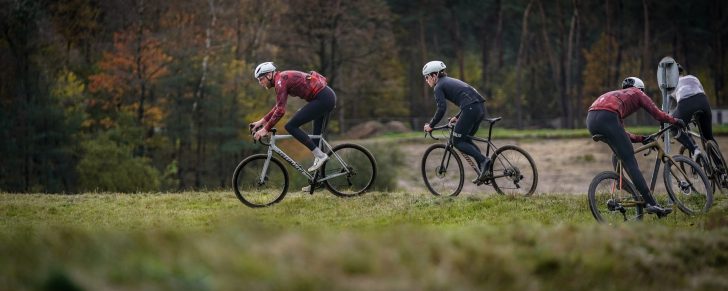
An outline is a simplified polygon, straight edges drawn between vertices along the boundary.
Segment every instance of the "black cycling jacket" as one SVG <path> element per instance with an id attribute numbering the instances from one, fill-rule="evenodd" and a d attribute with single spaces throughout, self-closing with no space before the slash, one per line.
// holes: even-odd
<path id="1" fill-rule="evenodd" d="M 485 101 L 483 97 L 473 87 L 462 81 L 451 77 L 444 76 L 440 78 L 434 88 L 434 98 L 437 106 L 437 110 L 429 124 L 434 127 L 442 118 L 446 111 L 447 106 L 445 101 L 446 99 L 457 105 L 461 109 L 468 105 Z"/>

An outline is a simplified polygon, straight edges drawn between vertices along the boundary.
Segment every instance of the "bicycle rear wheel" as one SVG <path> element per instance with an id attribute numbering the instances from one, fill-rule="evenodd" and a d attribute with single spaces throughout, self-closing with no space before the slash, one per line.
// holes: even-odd
<path id="1" fill-rule="evenodd" d="M 324 184 L 333 194 L 342 197 L 348 197 L 360 195 L 367 191 L 373 184 L 377 173 L 376 162 L 371 153 L 365 148 L 359 145 L 353 144 L 341 144 L 334 147 L 329 154 L 329 159 L 322 165 L 321 169 L 324 178 L 335 176 L 335 177 L 325 180 Z"/>
<path id="2" fill-rule="evenodd" d="M 706 144 L 706 153 L 713 169 L 712 177 L 711 177 L 716 186 L 724 189 L 728 189 L 728 168 L 725 161 L 723 156 L 718 146 L 713 140 L 709 140 Z"/>
<path id="3" fill-rule="evenodd" d="M 256 154 L 244 159 L 235 169 L 232 182 L 234 191 L 238 199 L 244 204 L 253 208 L 270 206 L 281 201 L 287 193 L 289 183 L 287 170 L 278 159 L 272 157 L 266 168 L 265 167 L 267 155 L 263 154 Z"/>
<path id="4" fill-rule="evenodd" d="M 421 163 L 421 170 L 423 179 L 429 191 L 436 196 L 457 196 L 463 188 L 464 182 L 464 171 L 461 159 L 454 150 L 448 148 L 443 144 L 436 144 L 429 147 L 424 154 Z"/>
<path id="5" fill-rule="evenodd" d="M 639 197 L 632 183 L 622 176 L 620 184 L 620 177 L 616 172 L 606 171 L 597 175 L 590 183 L 588 193 L 588 200 L 591 213 L 598 222 L 612 225 L 641 220 L 643 216 L 643 202 Z"/>
<path id="6" fill-rule="evenodd" d="M 685 156 L 679 155 L 673 156 L 674 165 L 670 160 L 666 163 L 663 173 L 666 190 L 671 199 L 684 214 L 693 215 L 700 213 L 706 213 L 712 205 L 713 199 L 712 188 L 707 177 L 697 164 Z M 684 168 L 684 171 L 679 171 Z"/>
<path id="7" fill-rule="evenodd" d="M 491 169 L 493 174 L 493 186 L 499 194 L 519 195 L 528 196 L 532 195 L 536 188 L 538 181 L 538 173 L 535 163 L 532 158 L 526 151 L 515 145 L 507 145 L 496 150 L 492 157 Z"/>

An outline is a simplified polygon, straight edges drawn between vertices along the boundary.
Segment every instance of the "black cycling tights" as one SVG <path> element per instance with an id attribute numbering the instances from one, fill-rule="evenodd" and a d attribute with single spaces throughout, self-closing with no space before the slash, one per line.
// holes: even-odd
<path id="1" fill-rule="evenodd" d="M 616 155 L 622 162 L 623 167 L 639 192 L 647 204 L 656 205 L 656 202 L 650 193 L 647 183 L 639 169 L 637 161 L 634 154 L 634 150 L 629 138 L 624 129 L 617 114 L 611 111 L 599 110 L 589 111 L 586 120 L 587 128 L 592 135 L 600 134 L 604 136 L 607 142 Z"/>
<path id="2" fill-rule="evenodd" d="M 700 135 L 708 140 L 714 140 L 712 132 L 712 122 L 711 111 L 707 96 L 701 93 L 680 101 L 672 115 L 676 118 L 682 119 L 684 122 L 688 123 L 697 111 L 703 111 L 703 114 L 699 117 L 697 121 L 701 130 Z M 676 139 L 687 148 L 690 152 L 692 154 L 696 147 L 696 146 L 691 137 L 682 133 Z"/>
<path id="3" fill-rule="evenodd" d="M 479 165 L 485 160 L 485 156 L 480 151 L 469 136 L 473 136 L 478 130 L 481 122 L 486 114 L 484 104 L 483 102 L 473 103 L 474 104 L 466 105 L 463 109 L 454 129 L 454 146 L 461 151 L 466 154 L 473 157 Z"/>
<path id="4" fill-rule="evenodd" d="M 304 131 L 299 128 L 310 121 L 314 121 L 313 128 L 313 135 L 318 135 L 322 133 L 329 114 L 334 109 L 336 102 L 336 96 L 333 90 L 327 86 L 316 95 L 315 99 L 311 101 L 301 108 L 288 122 L 285 126 L 285 128 L 293 137 L 306 146 L 309 150 L 313 150 L 317 147 L 318 139 L 312 140 Z"/>

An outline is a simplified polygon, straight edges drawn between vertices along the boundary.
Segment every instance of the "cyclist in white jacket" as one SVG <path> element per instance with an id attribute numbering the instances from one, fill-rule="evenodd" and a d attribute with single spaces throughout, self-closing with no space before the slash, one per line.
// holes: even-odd
<path id="1" fill-rule="evenodd" d="M 698 110 L 704 112 L 695 120 L 699 123 L 700 133 L 702 137 L 708 140 L 714 140 L 712 129 L 712 124 L 711 109 L 708 101 L 708 97 L 705 94 L 703 87 L 697 77 L 687 74 L 683 67 L 678 65 L 680 75 L 678 83 L 673 93 L 674 96 L 677 101 L 677 106 L 671 116 L 688 122 Z M 698 157 L 700 151 L 690 136 L 685 134 L 678 134 L 676 139 L 686 147 L 694 160 Z"/>

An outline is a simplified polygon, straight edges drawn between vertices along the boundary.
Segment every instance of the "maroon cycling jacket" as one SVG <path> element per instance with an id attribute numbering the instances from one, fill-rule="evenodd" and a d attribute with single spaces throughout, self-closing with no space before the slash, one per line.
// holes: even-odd
<path id="1" fill-rule="evenodd" d="M 655 104 L 644 92 L 639 89 L 634 87 L 618 90 L 608 92 L 602 95 L 590 106 L 589 111 L 604 110 L 617 113 L 623 126 L 623 120 L 630 115 L 639 109 L 644 108 L 652 117 L 661 122 L 666 122 L 672 124 L 676 123 L 676 119 L 659 109 Z M 627 132 L 629 137 L 632 142 L 641 142 L 643 137 Z"/>
<path id="2" fill-rule="evenodd" d="M 274 80 L 276 96 L 276 103 L 269 113 L 264 116 L 265 126 L 265 130 L 270 130 L 285 114 L 287 99 L 289 95 L 296 96 L 309 102 L 315 99 L 316 95 L 328 85 L 325 77 L 314 71 L 308 73 L 289 70 L 274 73 Z"/>

